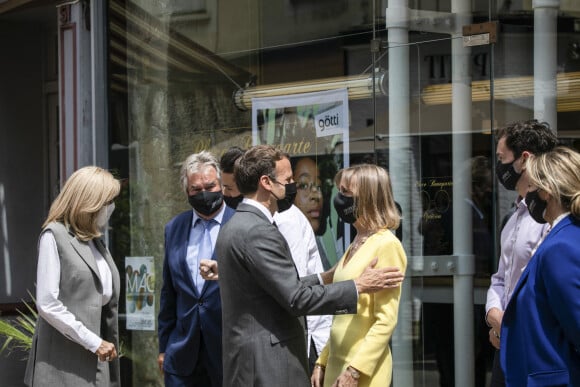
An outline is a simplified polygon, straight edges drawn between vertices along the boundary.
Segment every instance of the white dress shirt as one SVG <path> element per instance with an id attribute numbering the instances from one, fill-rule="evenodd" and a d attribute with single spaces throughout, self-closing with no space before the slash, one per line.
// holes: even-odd
<path id="1" fill-rule="evenodd" d="M 211 257 L 198 257 L 200 248 L 204 234 L 204 227 L 202 223 L 197 221 L 201 217 L 193 210 L 193 215 L 192 222 L 189 236 L 186 256 L 186 260 L 192 277 L 195 284 L 197 285 L 197 277 L 199 269 L 199 259 L 211 259 Z M 216 221 L 217 224 L 210 228 L 210 237 L 212 245 L 215 249 L 215 245 L 220 228 L 221 227 L 226 206 L 222 204 L 222 207 L 216 215 L 212 219 Z"/>
<path id="2" fill-rule="evenodd" d="M 540 224 L 533 220 L 529 213 L 524 198 L 518 202 L 516 210 L 509 219 L 505 225 L 501 233 L 501 246 L 500 259 L 498 265 L 498 270 L 491 278 L 491 285 L 487 292 L 486 315 L 492 307 L 498 308 L 499 310 L 504 311 L 510 299 L 524 268 L 525 268 L 537 246 L 541 241 L 549 228 L 549 224 Z"/>
<path id="3" fill-rule="evenodd" d="M 301 277 L 314 274 L 318 274 L 324 271 L 317 246 L 314 232 L 311 225 L 306 217 L 298 207 L 292 205 L 289 209 L 280 213 L 276 212 L 273 217 L 277 225 L 279 230 L 286 240 L 290 248 L 291 254 L 299 275 Z M 332 316 L 324 315 L 320 316 L 316 316 L 307 316 L 307 329 L 308 333 L 307 344 L 307 350 L 310 350 L 311 339 L 314 341 L 318 355 L 324 347 L 329 337 L 332 320 Z"/>
<path id="4" fill-rule="evenodd" d="M 57 245 L 52 232 L 47 231 L 42 234 L 39 243 L 39 251 L 37 271 L 36 304 L 39 315 L 62 334 L 93 353 L 98 349 L 102 341 L 100 337 L 90 330 L 71 313 L 59 299 L 60 279 L 60 262 Z M 103 287 L 102 305 L 108 304 L 112 296 L 112 274 L 107 262 L 95 246 L 92 240 L 88 242 L 95 259 Z"/>

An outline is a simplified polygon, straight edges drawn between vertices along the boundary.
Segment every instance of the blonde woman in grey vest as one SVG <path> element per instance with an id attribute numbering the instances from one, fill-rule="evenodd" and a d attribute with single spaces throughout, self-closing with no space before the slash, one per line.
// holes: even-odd
<path id="1" fill-rule="evenodd" d="M 111 256 L 102 239 L 102 233 L 114 208 L 114 200 L 120 192 L 120 184 L 109 172 L 93 165 L 78 170 L 70 176 L 60 193 L 52 204 L 39 239 L 36 300 L 39 315 L 26 370 L 25 383 L 30 386 L 118 386 L 120 377 L 118 355 L 118 321 L 119 273 Z"/>

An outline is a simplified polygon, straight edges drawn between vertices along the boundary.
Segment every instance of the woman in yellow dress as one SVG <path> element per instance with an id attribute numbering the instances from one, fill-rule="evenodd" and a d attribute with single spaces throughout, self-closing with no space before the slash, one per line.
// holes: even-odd
<path id="1" fill-rule="evenodd" d="M 379 387 L 389 386 L 392 378 L 392 359 L 389 342 L 397 322 L 398 310 L 401 288 L 387 289 L 374 294 L 360 294 L 356 315 L 338 315 L 334 317 L 330 338 L 317 361 L 311 380 L 313 386 L 318 387 L 342 386 Z M 357 278 L 373 260 L 377 260 L 376 267 L 398 266 L 404 274 L 407 262 L 403 247 L 392 231 L 398 227 L 400 222 L 400 215 L 395 205 L 389 176 L 386 170 L 375 165 L 363 164 L 344 169 L 338 172 L 335 178 L 339 191 L 334 200 L 334 205 L 341 220 L 354 225 L 357 235 L 337 265 L 334 277 L 334 282 Z"/>

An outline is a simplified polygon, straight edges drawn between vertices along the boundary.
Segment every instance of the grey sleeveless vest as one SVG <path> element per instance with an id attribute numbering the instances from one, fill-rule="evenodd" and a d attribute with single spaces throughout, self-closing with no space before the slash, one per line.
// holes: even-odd
<path id="1" fill-rule="evenodd" d="M 94 240 L 95 245 L 108 263 L 112 273 L 113 285 L 113 297 L 107 305 L 101 305 L 102 286 L 96 261 L 87 242 L 81 241 L 61 223 L 53 222 L 42 231 L 50 230 L 54 235 L 58 249 L 61 269 L 59 293 L 59 298 L 71 313 L 90 330 L 105 340 L 113 343 L 118 351 L 118 302 L 120 281 L 118 271 L 104 243 L 99 239 Z M 31 351 L 29 355 L 25 378 L 25 383 L 30 386 L 118 386 L 120 378 L 118 359 L 107 363 L 99 362 L 97 356 L 80 345 L 72 341 L 54 328 L 40 316 L 37 322 Z"/>

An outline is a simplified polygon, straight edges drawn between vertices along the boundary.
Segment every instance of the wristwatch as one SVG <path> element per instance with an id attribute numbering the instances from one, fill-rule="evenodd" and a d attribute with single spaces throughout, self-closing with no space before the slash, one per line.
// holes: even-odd
<path id="1" fill-rule="evenodd" d="M 348 366 L 346 370 L 350 373 L 353 378 L 353 379 L 358 380 L 360 378 L 360 374 L 357 370 L 350 366 Z"/>

